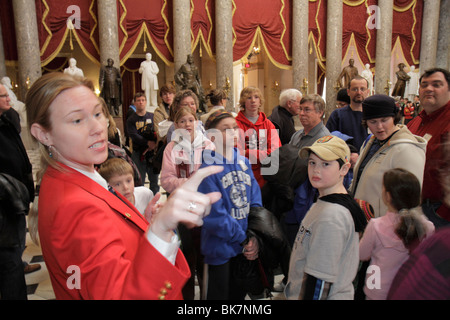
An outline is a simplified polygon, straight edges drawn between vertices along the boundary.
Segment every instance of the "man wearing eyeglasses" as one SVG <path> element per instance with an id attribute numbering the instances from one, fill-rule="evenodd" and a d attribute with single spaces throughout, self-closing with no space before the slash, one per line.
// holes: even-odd
<path id="1" fill-rule="evenodd" d="M 337 109 L 332 112 L 326 124 L 326 126 L 330 132 L 338 131 L 347 135 L 353 137 L 353 145 L 359 151 L 361 147 L 368 135 L 368 131 L 362 124 L 362 102 L 368 95 L 368 83 L 366 79 L 360 76 L 356 76 L 351 80 L 347 90 L 347 92 L 350 98 L 350 104 L 342 108 Z"/>
<path id="2" fill-rule="evenodd" d="M 32 167 L 20 136 L 20 123 L 19 114 L 10 105 L 11 100 L 4 85 L 0 85 L 0 144 L 1 148 L 0 157 L 0 219 L 2 227 L 0 234 L 0 293 L 1 299 L 27 299 L 27 293 L 24 274 L 24 265 L 22 261 L 22 253 L 25 248 L 26 222 L 25 216 L 28 212 L 29 205 L 34 199 L 34 183 L 32 173 Z M 35 272 L 41 265 L 29 265 Z"/>
<path id="3" fill-rule="evenodd" d="M 444 201 L 444 197 L 449 192 L 444 189 L 448 187 L 448 161 L 448 150 L 443 148 L 450 144 L 450 73 L 447 69 L 434 68 L 426 71 L 421 77 L 419 81 L 419 94 L 420 104 L 423 109 L 420 114 L 408 123 L 407 127 L 412 133 L 423 137 L 428 140 L 422 192 L 422 208 L 424 212 L 437 228 L 450 224 L 450 210 L 449 201 Z"/>

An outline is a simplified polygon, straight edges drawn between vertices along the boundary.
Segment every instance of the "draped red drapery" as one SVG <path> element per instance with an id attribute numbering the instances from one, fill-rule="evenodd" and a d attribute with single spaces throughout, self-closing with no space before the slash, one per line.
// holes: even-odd
<path id="1" fill-rule="evenodd" d="M 269 59 L 278 67 L 289 68 L 292 62 L 292 0 L 233 0 L 233 60 L 237 61 L 247 56 L 258 38 Z M 79 44 L 85 54 L 94 62 L 99 63 L 99 47 L 97 0 L 35 0 L 42 65 L 48 64 L 58 54 L 67 38 Z M 144 40 L 146 46 L 151 46 L 162 60 L 168 65 L 173 64 L 173 1 L 165 0 L 117 0 L 118 16 L 118 28 L 121 66 L 130 58 L 139 42 Z M 376 29 L 367 28 L 368 7 L 377 4 L 377 0 L 343 0 L 343 56 L 353 36 L 356 44 L 357 54 L 363 63 L 369 63 L 374 67 L 376 52 Z M 419 61 L 423 6 L 423 0 L 394 0 L 392 43 L 400 42 L 402 51 L 408 65 L 418 65 Z M 191 0 L 191 42 L 193 51 L 201 43 L 213 60 L 216 54 L 215 15 L 215 0 Z M 310 49 L 316 50 L 321 69 L 325 71 L 326 61 L 326 18 L 327 0 L 309 0 L 309 25 Z M 17 53 L 12 0 L 1 0 L 0 5 L 0 14 L 6 61 L 14 63 L 17 59 Z M 79 8 L 80 28 L 71 29 L 67 28 L 67 19 L 75 14 L 67 8 L 74 5 Z"/>

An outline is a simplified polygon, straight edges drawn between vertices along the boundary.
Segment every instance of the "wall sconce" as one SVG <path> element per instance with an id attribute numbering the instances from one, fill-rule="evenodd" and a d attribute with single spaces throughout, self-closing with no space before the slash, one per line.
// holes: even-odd
<path id="1" fill-rule="evenodd" d="M 305 77 L 303 80 L 303 86 L 301 87 L 302 91 L 303 94 L 306 95 L 308 94 L 308 89 L 309 83 L 307 79 Z"/>
<path id="2" fill-rule="evenodd" d="M 341 89 L 341 85 L 339 81 L 340 80 L 337 80 L 334 87 L 333 87 L 335 91 L 336 92 L 337 92 Z"/>
<path id="3" fill-rule="evenodd" d="M 392 84 L 388 79 L 386 82 L 386 87 L 384 87 L 385 94 L 388 95 L 389 95 L 390 88 Z"/>
<path id="4" fill-rule="evenodd" d="M 254 46 L 251 52 L 247 57 L 247 60 L 249 60 L 254 56 L 258 55 L 260 52 L 260 48 L 255 46 L 255 48 Z"/>
<path id="5" fill-rule="evenodd" d="M 226 77 L 225 83 L 223 87 L 223 88 L 227 93 L 227 95 L 229 95 L 231 87 L 231 83 L 229 77 Z"/>
<path id="6" fill-rule="evenodd" d="M 272 86 L 272 91 L 274 96 L 280 95 L 279 94 L 280 90 L 278 81 L 275 80 Z"/>

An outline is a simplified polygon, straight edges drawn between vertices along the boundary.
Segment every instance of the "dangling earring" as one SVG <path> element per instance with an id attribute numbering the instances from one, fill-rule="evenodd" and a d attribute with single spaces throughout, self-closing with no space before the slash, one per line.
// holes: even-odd
<path id="1" fill-rule="evenodd" d="M 49 156 L 51 159 L 53 156 L 52 151 L 51 151 L 53 147 L 54 146 L 48 146 L 48 150 Z"/>

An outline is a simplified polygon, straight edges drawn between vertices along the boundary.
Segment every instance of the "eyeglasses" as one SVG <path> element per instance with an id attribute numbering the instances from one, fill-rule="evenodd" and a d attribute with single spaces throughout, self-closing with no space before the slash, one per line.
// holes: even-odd
<path id="1" fill-rule="evenodd" d="M 2 94 L 4 95 L 0 95 L 0 98 L 7 98 L 10 96 L 7 94 Z"/>
<path id="2" fill-rule="evenodd" d="M 315 109 L 313 108 L 304 108 L 300 107 L 299 109 L 301 113 L 303 111 L 305 113 L 309 113 L 313 111 L 315 111 Z"/>
<path id="3" fill-rule="evenodd" d="M 367 88 L 351 88 L 350 91 L 355 92 L 359 91 L 364 92 L 369 89 Z"/>

